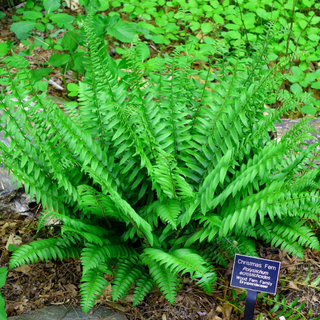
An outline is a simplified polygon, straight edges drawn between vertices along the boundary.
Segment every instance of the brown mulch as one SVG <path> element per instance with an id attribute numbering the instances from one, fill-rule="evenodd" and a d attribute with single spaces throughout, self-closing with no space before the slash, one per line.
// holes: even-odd
<path id="1" fill-rule="evenodd" d="M 181 278 L 181 282 L 177 297 L 173 306 L 163 297 L 157 288 L 153 289 L 144 302 L 134 308 L 132 304 L 132 292 L 122 301 L 111 301 L 111 285 L 105 288 L 103 294 L 99 297 L 96 305 L 107 306 L 125 314 L 129 320 L 204 319 L 202 320 L 242 319 L 245 302 L 245 294 L 239 289 L 231 288 L 229 284 L 232 265 L 231 260 L 227 268 L 216 266 L 218 280 L 216 288 L 210 295 L 204 292 L 187 277 Z M 79 287 L 81 275 L 81 264 L 79 259 L 66 259 L 54 261 L 40 262 L 15 268 L 8 272 L 6 284 L 1 290 L 6 303 L 6 310 L 9 317 L 47 306 L 63 304 L 75 306 L 80 304 Z M 281 268 L 277 291 L 286 301 L 287 305 L 299 297 L 296 309 L 302 303 L 306 303 L 300 312 L 305 316 L 296 319 L 310 319 L 320 315 L 319 286 L 311 284 L 320 274 L 320 253 L 314 250 L 305 250 L 305 261 L 290 257 L 282 251 L 261 248 L 259 256 L 263 258 L 281 261 Z M 36 239 L 36 223 L 33 218 L 29 217 L 20 220 L 0 220 L 0 267 L 7 267 L 11 253 L 6 248 L 10 242 L 16 245 L 26 244 Z M 260 319 L 276 319 L 276 313 L 269 313 L 274 305 L 273 298 L 270 294 L 269 299 L 270 305 L 258 298 L 256 306 L 256 315 L 261 314 Z M 39 233 L 38 238 L 45 238 L 44 233 Z M 52 231 L 46 230 L 47 234 L 52 235 Z M 107 278 L 111 283 L 113 278 Z"/>

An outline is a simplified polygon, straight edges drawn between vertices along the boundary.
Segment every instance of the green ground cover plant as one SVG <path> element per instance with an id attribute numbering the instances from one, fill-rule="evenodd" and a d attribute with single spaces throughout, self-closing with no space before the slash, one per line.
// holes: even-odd
<path id="1" fill-rule="evenodd" d="M 177 47 L 171 55 L 158 56 L 148 62 L 148 69 L 144 68 L 144 45 L 136 36 L 130 49 L 125 52 L 126 64 L 118 65 L 107 52 L 104 42 L 96 36 L 96 16 L 91 10 L 85 25 L 85 77 L 73 91 L 78 93 L 78 102 L 67 103 L 62 111 L 36 87 L 37 80 L 27 61 L 18 54 L 1 59 L 0 84 L 6 89 L 0 94 L 1 128 L 11 140 L 10 147 L 0 143 L 1 159 L 13 176 L 19 188 L 23 182 L 26 192 L 46 209 L 39 223 L 39 230 L 50 219 L 55 219 L 58 232 L 53 236 L 14 249 L 9 268 L 43 260 L 79 256 L 83 266 L 80 290 L 82 308 L 86 314 L 93 306 L 96 298 L 107 284 L 103 274 L 115 275 L 112 284 L 112 299 L 123 298 L 134 283 L 134 305 L 140 303 L 155 284 L 172 304 L 177 294 L 180 275 L 187 273 L 205 292 L 212 293 L 217 275 L 212 263 L 226 264 L 236 252 L 256 255 L 256 240 L 276 246 L 302 258 L 304 247 L 319 249 L 319 242 L 308 223 L 318 221 L 319 205 L 318 169 L 313 162 L 318 144 L 309 145 L 304 150 L 299 147 L 314 130 L 304 118 L 288 132 L 281 141 L 271 140 L 268 132 L 274 130 L 273 124 L 284 114 L 302 104 L 313 106 L 316 101 L 309 93 L 298 92 L 294 95 L 278 89 L 284 78 L 277 70 L 288 63 L 295 56 L 284 57 L 269 70 L 263 58 L 277 31 L 272 24 L 267 28 L 264 38 L 249 55 L 243 40 L 235 41 L 232 55 L 222 42 L 213 40 L 210 50 L 198 50 L 193 42 Z M 280 110 L 266 110 L 264 106 L 271 98 L 283 101 Z M 202 70 L 194 70 L 193 64 L 201 60 L 210 64 Z M 204 79 L 204 84 L 197 81 L 199 77 Z M 122 72 L 123 67 L 131 72 Z M 214 64 L 216 72 L 211 73 Z"/>
<path id="2" fill-rule="evenodd" d="M 0 315 L 1 319 L 6 319 L 5 305 L 5 301 L 2 296 L 0 291 Z M 7 268 L 0 268 L 0 287 L 1 289 L 4 285 L 6 281 L 7 272 Z"/>
<path id="3" fill-rule="evenodd" d="M 245 41 L 248 52 L 253 50 L 266 24 L 272 21 L 278 29 L 283 29 L 287 32 L 275 35 L 266 54 L 266 61 L 278 61 L 281 56 L 287 56 L 295 52 L 304 52 L 297 60 L 289 62 L 281 71 L 288 73 L 287 79 L 294 86 L 287 86 L 287 90 L 303 91 L 320 90 L 320 78 L 310 63 L 320 60 L 320 50 L 318 44 L 320 37 L 320 23 L 319 4 L 314 0 L 265 0 L 261 1 L 251 0 L 207 0 L 203 1 L 199 0 L 188 1 L 180 0 L 167 1 L 163 0 L 155 0 L 144 2 L 133 0 L 114 1 L 104 0 L 95 1 L 82 0 L 78 2 L 87 9 L 91 5 L 95 5 L 97 11 L 106 13 L 97 15 L 95 23 L 97 36 L 105 40 L 106 44 L 122 56 L 125 52 L 126 44 L 131 42 L 136 34 L 142 34 L 144 38 L 159 47 L 160 51 L 164 50 L 168 45 L 175 45 L 182 42 L 192 42 L 198 50 L 207 50 L 213 39 L 224 39 L 229 49 L 238 38 Z M 63 76 L 66 70 L 73 70 L 77 79 L 79 73 L 83 75 L 83 40 L 84 32 L 83 27 L 84 15 L 79 15 L 75 18 L 67 14 L 59 12 L 63 3 L 59 0 L 50 0 L 38 1 L 28 0 L 25 7 L 17 10 L 11 29 L 27 48 L 23 54 L 30 54 L 38 45 L 54 51 L 48 63 L 53 67 L 59 67 Z M 306 106 L 301 110 L 305 114 L 317 114 L 320 107 L 320 100 L 312 107 Z M 46 32 L 46 37 L 35 36 L 35 30 Z M 31 34 L 34 38 L 33 42 L 26 40 Z M 78 28 L 74 31 L 73 20 Z M 121 19 L 121 15 L 125 17 L 126 23 Z"/>
<path id="4" fill-rule="evenodd" d="M 17 9 L 13 18 L 16 22 L 12 23 L 10 29 L 27 49 L 19 52 L 20 55 L 25 55 L 32 54 L 34 49 L 40 46 L 44 49 L 52 50 L 52 54 L 47 64 L 53 67 L 60 67 L 62 75 L 67 70 L 73 70 L 76 74 L 76 78 L 78 73 L 83 74 L 83 57 L 84 53 L 83 46 L 84 31 L 82 27 L 86 15 L 79 15 L 75 17 L 66 13 L 62 13 L 62 6 L 60 0 L 45 0 L 41 3 L 32 0 L 28 0 L 24 7 Z M 118 15 L 111 14 L 107 17 L 101 15 L 96 17 L 95 23 L 97 36 L 103 38 L 106 33 L 123 43 L 128 43 L 132 41 L 137 32 L 130 24 L 122 21 Z M 106 7 L 97 3 L 96 9 L 102 11 Z M 36 35 L 36 31 L 44 32 L 45 37 Z M 31 42 L 26 39 L 30 38 L 34 40 Z M 78 27 L 81 29 L 75 29 L 74 24 Z"/>

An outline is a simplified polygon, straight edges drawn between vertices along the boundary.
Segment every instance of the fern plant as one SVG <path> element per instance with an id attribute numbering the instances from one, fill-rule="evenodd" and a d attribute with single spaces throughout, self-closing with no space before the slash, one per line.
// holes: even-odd
<path id="1" fill-rule="evenodd" d="M 268 131 L 274 130 L 273 123 L 302 102 L 312 104 L 314 99 L 307 94 L 295 97 L 277 89 L 283 77 L 276 73 L 278 67 L 287 64 L 292 57 L 284 58 L 270 70 L 264 64 L 264 51 L 274 31 L 271 25 L 267 31 L 267 43 L 258 47 L 254 56 L 247 56 L 243 42 L 237 42 L 232 54 L 218 41 L 215 45 L 215 52 L 195 52 L 192 44 L 177 46 L 172 55 L 160 56 L 150 61 L 146 71 L 140 59 L 141 44 L 137 38 L 121 63 L 129 71 L 124 74 L 108 54 L 102 42 L 96 38 L 92 23 L 94 15 L 91 11 L 85 24 L 87 43 L 85 60 L 86 74 L 79 86 L 78 104 L 68 103 L 62 111 L 46 97 L 46 92 L 41 93 L 36 90 L 33 74 L 24 58 L 14 55 L 1 59 L 1 84 L 6 88 L 1 93 L 0 102 L 3 113 L 0 127 L 11 140 L 10 147 L 0 143 L 2 161 L 13 175 L 19 188 L 23 181 L 26 192 L 46 209 L 39 223 L 39 230 L 49 218 L 60 222 L 60 236 L 32 242 L 15 250 L 10 261 L 10 268 L 43 260 L 70 257 L 80 257 L 83 268 L 80 289 L 82 310 L 86 313 L 94 306 L 95 299 L 108 283 L 103 274 L 114 274 L 112 285 L 112 299 L 123 298 L 134 284 L 134 305 L 139 304 L 155 284 L 172 304 L 177 294 L 178 277 L 187 272 L 205 292 L 212 292 L 217 277 L 212 263 L 217 261 L 222 263 L 236 252 L 255 254 L 255 239 L 267 242 L 302 258 L 303 247 L 319 248 L 318 240 L 306 223 L 307 219 L 317 220 L 319 209 L 319 188 L 314 180 L 320 169 L 311 170 L 313 155 L 317 145 L 312 145 L 303 150 L 299 147 L 313 130 L 304 119 L 292 129 L 278 142 L 270 140 Z M 283 101 L 282 108 L 264 116 L 264 105 L 271 97 Z M 202 60 L 203 70 L 194 70 L 193 63 Z"/>

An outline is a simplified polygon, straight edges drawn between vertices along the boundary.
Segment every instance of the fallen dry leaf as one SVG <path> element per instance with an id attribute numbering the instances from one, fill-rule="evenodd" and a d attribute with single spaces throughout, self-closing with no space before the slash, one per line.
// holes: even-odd
<path id="1" fill-rule="evenodd" d="M 70 291 L 77 290 L 77 288 L 74 284 L 68 283 L 70 284 L 65 285 L 66 290 Z"/>
<path id="2" fill-rule="evenodd" d="M 223 313 L 226 319 L 226 320 L 229 319 L 230 319 L 233 307 L 231 305 L 227 303 L 223 303 L 222 308 L 223 306 Z"/>
<path id="3" fill-rule="evenodd" d="M 133 302 L 134 298 L 133 294 L 128 294 L 124 299 L 124 301 L 129 302 Z"/>
<path id="4" fill-rule="evenodd" d="M 108 303 L 108 305 L 115 309 L 116 309 L 122 312 L 127 312 L 128 310 L 129 309 L 125 308 L 120 304 L 115 302 L 110 301 L 106 302 Z"/>
<path id="5" fill-rule="evenodd" d="M 288 288 L 295 290 L 299 290 L 299 287 L 295 284 L 297 283 L 295 283 L 292 281 L 291 280 L 288 284 Z"/>
<path id="6" fill-rule="evenodd" d="M 216 309 L 217 312 L 222 313 L 223 311 L 223 310 L 222 306 L 218 305 Z"/>
<path id="7" fill-rule="evenodd" d="M 25 265 L 15 268 L 15 271 L 20 272 L 21 272 L 27 275 L 28 274 L 30 274 L 31 268 L 29 265 Z"/>
<path id="8" fill-rule="evenodd" d="M 182 301 L 184 297 L 182 295 L 178 295 L 175 299 L 175 303 L 178 303 Z"/>
<path id="9" fill-rule="evenodd" d="M 16 235 L 13 233 L 12 232 L 9 236 L 8 240 L 6 244 L 6 249 L 8 250 L 9 245 L 12 244 L 16 247 L 20 245 L 22 242 L 22 238 L 20 236 Z"/>

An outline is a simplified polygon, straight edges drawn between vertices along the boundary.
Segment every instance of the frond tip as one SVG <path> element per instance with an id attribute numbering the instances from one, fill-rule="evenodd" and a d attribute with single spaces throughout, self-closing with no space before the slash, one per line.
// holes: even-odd
<path id="1" fill-rule="evenodd" d="M 60 238 L 54 239 L 45 239 L 33 242 L 28 245 L 23 245 L 15 250 L 10 260 L 9 267 L 11 269 L 23 265 L 31 263 L 36 263 L 40 260 L 45 261 L 51 259 L 56 260 L 58 256 L 61 260 L 69 257 L 75 258 L 80 256 L 81 249 L 80 247 L 72 246 L 68 240 L 66 246 L 65 240 Z"/>
<path id="2" fill-rule="evenodd" d="M 104 264 L 102 264 L 97 268 L 89 270 L 86 274 L 82 276 L 81 281 L 80 288 L 81 302 L 81 306 L 84 313 L 87 314 L 94 305 L 96 300 L 98 296 L 102 294 L 104 287 L 108 286 L 108 281 L 104 279 L 104 273 L 112 274 L 112 270 Z"/>

